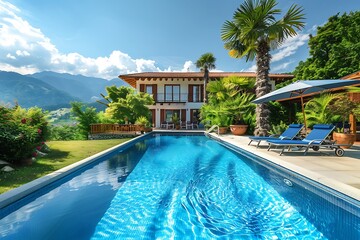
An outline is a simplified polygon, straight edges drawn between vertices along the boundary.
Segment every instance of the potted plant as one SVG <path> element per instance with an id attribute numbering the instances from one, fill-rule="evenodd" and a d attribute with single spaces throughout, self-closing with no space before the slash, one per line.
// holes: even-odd
<path id="1" fill-rule="evenodd" d="M 136 125 L 137 123 L 140 127 L 140 131 L 143 133 L 144 132 L 151 132 L 152 130 L 151 124 L 148 119 L 144 116 L 139 116 L 141 117 L 138 117 L 135 123 Z"/>
<path id="2" fill-rule="evenodd" d="M 233 99 L 232 99 L 228 102 L 224 103 L 226 104 L 229 111 L 233 113 L 232 118 L 232 125 L 230 125 L 230 129 L 233 134 L 236 135 L 244 135 L 246 132 L 248 128 L 247 119 L 250 119 L 254 111 L 255 105 L 250 102 L 255 98 L 255 95 L 251 93 L 243 93 L 238 95 Z"/>
<path id="3" fill-rule="evenodd" d="M 339 94 L 335 99 L 328 107 L 331 112 L 336 115 L 340 115 L 342 123 L 340 127 L 336 128 L 336 130 L 333 134 L 333 140 L 335 140 L 337 144 L 341 144 L 343 148 L 350 148 L 354 143 L 356 139 L 356 133 L 350 133 L 350 129 L 346 128 L 345 127 L 345 122 L 349 119 L 349 115 L 353 113 L 358 108 L 359 108 L 358 104 L 350 100 L 347 94 Z"/>
<path id="4" fill-rule="evenodd" d="M 174 113 L 172 117 L 172 121 L 177 131 L 178 130 L 180 129 L 180 120 L 177 113 Z"/>
<path id="5" fill-rule="evenodd" d="M 229 127 L 231 121 L 231 117 L 225 114 L 221 114 L 221 112 L 213 119 L 212 123 L 219 126 L 219 134 L 223 134 L 227 133 L 227 131 Z"/>

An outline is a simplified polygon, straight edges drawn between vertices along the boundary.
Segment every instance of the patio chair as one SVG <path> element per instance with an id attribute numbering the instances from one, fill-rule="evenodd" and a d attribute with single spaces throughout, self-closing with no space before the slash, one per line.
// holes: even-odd
<path id="1" fill-rule="evenodd" d="M 172 122 L 167 122 L 167 129 L 175 129 L 175 124 Z"/>
<path id="2" fill-rule="evenodd" d="M 160 128 L 165 129 L 167 129 L 168 125 L 166 121 L 164 121 L 163 123 L 162 121 Z"/>
<path id="3" fill-rule="evenodd" d="M 180 128 L 182 129 L 186 129 L 186 121 L 180 121 Z"/>
<path id="4" fill-rule="evenodd" d="M 335 154 L 338 156 L 343 156 L 344 152 L 340 145 L 336 145 L 334 141 L 327 140 L 327 138 L 334 129 L 335 127 L 334 125 L 322 124 L 318 124 L 313 126 L 313 130 L 302 140 L 268 140 L 269 145 L 268 152 L 272 146 L 282 146 L 283 148 L 279 155 L 282 155 L 286 147 L 289 151 L 291 147 L 297 147 L 300 149 L 305 148 L 304 156 L 311 147 L 316 152 L 321 148 L 326 148 L 335 149 Z"/>
<path id="5" fill-rule="evenodd" d="M 258 142 L 256 146 L 258 148 L 261 142 L 262 141 L 273 140 L 277 140 L 294 139 L 299 133 L 303 127 L 303 124 L 290 124 L 286 130 L 279 136 L 275 135 L 265 136 L 252 136 L 248 138 L 250 138 L 250 142 L 247 144 L 249 145 L 253 142 Z"/>

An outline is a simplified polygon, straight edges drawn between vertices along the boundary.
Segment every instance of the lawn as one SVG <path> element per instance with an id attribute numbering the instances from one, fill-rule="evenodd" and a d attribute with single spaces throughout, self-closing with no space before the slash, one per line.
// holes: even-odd
<path id="1" fill-rule="evenodd" d="M 28 166 L 16 166 L 16 171 L 10 172 L 0 172 L 0 194 L 22 185 L 33 180 L 41 177 L 64 167 L 100 152 L 123 142 L 130 140 L 129 138 L 125 139 L 98 140 L 84 141 L 59 141 L 47 142 L 47 144 L 51 150 L 46 156 L 37 159 L 37 161 Z"/>

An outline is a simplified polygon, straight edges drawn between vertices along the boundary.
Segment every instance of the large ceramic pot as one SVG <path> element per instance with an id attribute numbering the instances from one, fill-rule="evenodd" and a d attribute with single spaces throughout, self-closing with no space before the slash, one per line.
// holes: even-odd
<path id="1" fill-rule="evenodd" d="M 230 125 L 230 129 L 233 134 L 236 135 L 244 135 L 246 133 L 248 126 L 249 125 Z"/>
<path id="2" fill-rule="evenodd" d="M 351 147 L 354 143 L 356 139 L 356 134 L 342 133 L 334 132 L 333 135 L 333 140 L 337 141 L 336 142 L 336 144 L 343 145 L 345 145 L 340 147 L 345 148 L 347 148 L 346 149 Z"/>

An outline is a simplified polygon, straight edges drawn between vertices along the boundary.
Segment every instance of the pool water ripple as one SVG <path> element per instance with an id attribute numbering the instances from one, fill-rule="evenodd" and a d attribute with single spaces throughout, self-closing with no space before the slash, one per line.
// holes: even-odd
<path id="1" fill-rule="evenodd" d="M 207 139 L 201 138 L 195 141 L 184 138 L 179 141 L 171 136 L 166 136 L 167 145 L 158 152 L 156 139 L 148 143 L 151 147 L 144 154 L 140 162 L 121 187 L 112 201 L 107 211 L 99 222 L 93 235 L 93 239 L 101 239 L 104 235 L 118 236 L 118 239 L 170 239 L 174 238 L 203 239 L 278 239 L 292 237 L 298 239 L 309 236 L 319 239 L 326 239 L 323 235 L 270 186 L 234 153 L 227 151 L 220 145 Z M 180 152 L 182 156 L 174 155 L 175 151 Z M 190 148 L 189 141 L 196 146 Z"/>

